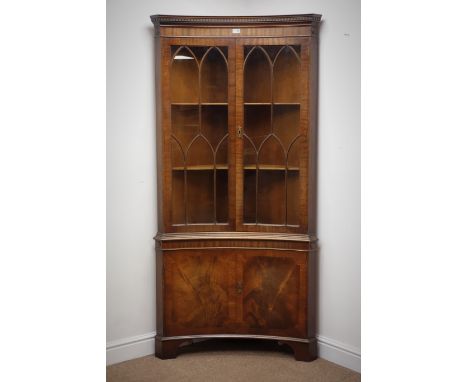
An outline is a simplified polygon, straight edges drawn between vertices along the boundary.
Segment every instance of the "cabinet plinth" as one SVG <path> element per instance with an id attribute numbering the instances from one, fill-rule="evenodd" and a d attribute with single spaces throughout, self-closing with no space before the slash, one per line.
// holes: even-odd
<path id="1" fill-rule="evenodd" d="M 217 17 L 156 15 L 151 17 L 155 27 L 158 200 L 158 233 L 156 237 L 157 326 L 156 355 L 162 359 L 176 357 L 179 346 L 203 338 L 251 338 L 277 341 L 291 347 L 297 360 L 310 361 L 316 358 L 315 322 L 316 280 L 316 164 L 318 33 L 321 15 L 302 15 L 235 17 Z"/>

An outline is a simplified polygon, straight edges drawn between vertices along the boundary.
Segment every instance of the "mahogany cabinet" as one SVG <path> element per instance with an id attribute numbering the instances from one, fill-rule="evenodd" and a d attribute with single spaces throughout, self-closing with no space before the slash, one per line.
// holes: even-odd
<path id="1" fill-rule="evenodd" d="M 298 360 L 310 361 L 316 358 L 315 322 L 316 280 L 315 269 L 317 245 L 316 230 L 316 170 L 318 35 L 321 16 L 313 14 L 300 15 L 235 17 L 151 15 L 155 28 L 156 102 L 157 116 L 158 226 L 156 241 L 157 322 L 156 355 L 161 358 L 175 358 L 179 344 L 202 338 L 233 337 L 275 340 L 290 346 Z"/>

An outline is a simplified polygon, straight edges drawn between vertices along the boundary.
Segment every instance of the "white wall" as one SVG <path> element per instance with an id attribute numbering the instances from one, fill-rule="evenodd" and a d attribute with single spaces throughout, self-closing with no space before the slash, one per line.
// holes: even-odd
<path id="1" fill-rule="evenodd" d="M 359 0 L 253 0 L 241 1 L 211 0 L 154 1 L 108 0 L 107 5 L 107 276 L 107 344 L 108 364 L 152 353 L 155 330 L 155 268 L 153 235 L 157 232 L 156 211 L 155 112 L 153 42 L 153 29 L 149 18 L 150 14 L 233 15 L 319 13 L 323 15 L 320 40 L 318 233 L 321 247 L 319 262 L 319 305 L 318 321 L 319 355 L 353 369 L 360 370 L 360 5 Z"/>

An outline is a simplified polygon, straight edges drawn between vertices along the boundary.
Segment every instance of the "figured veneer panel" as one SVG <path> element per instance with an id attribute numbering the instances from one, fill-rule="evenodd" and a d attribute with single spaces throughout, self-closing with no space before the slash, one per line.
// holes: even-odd
<path id="1" fill-rule="evenodd" d="M 294 257 L 277 255 L 273 256 L 266 253 L 261 255 L 249 254 L 244 254 L 242 264 L 243 293 L 242 306 L 242 315 L 243 323 L 248 331 L 263 334 L 278 333 L 296 335 L 306 330 L 302 325 L 304 310 L 300 303 L 301 287 L 303 290 L 305 285 L 301 285 L 301 264 L 296 261 Z M 302 256 L 296 255 L 303 262 Z"/>
<path id="2" fill-rule="evenodd" d="M 284 46 L 276 56 L 273 67 L 273 98 L 274 102 L 301 102 L 301 94 L 300 90 L 301 86 L 300 79 L 300 70 L 301 68 L 299 56 L 293 48 L 289 46 Z"/>
<path id="3" fill-rule="evenodd" d="M 217 328 L 222 330 L 230 319 L 229 300 L 230 280 L 227 276 L 234 266 L 233 257 L 213 252 L 207 253 L 203 251 L 182 252 L 169 252 L 164 254 L 165 299 L 167 308 L 165 312 L 165 327 L 167 335 L 193 334 L 206 332 L 207 333 Z"/>
<path id="4" fill-rule="evenodd" d="M 181 59 L 173 58 L 171 66 L 171 79 L 170 83 L 171 87 L 171 103 L 197 103 L 199 100 L 199 80 L 198 75 L 199 71 L 196 59 L 189 48 L 183 47 L 177 51 L 175 56 L 181 56 L 190 58 L 192 59 Z"/>
<path id="5" fill-rule="evenodd" d="M 259 170 L 258 174 L 257 221 L 260 224 L 285 224 L 286 218 L 285 171 L 283 170 Z"/>
<path id="6" fill-rule="evenodd" d="M 214 170 L 199 170 L 197 171 L 187 171 L 187 219 L 189 224 L 198 223 L 214 223 L 215 219 L 214 214 Z"/>
<path id="7" fill-rule="evenodd" d="M 244 102 L 271 102 L 271 61 L 268 56 L 268 54 L 262 47 L 246 47 L 245 51 L 244 76 Z"/>
<path id="8" fill-rule="evenodd" d="M 201 102 L 227 102 L 228 98 L 228 83 L 227 60 L 220 49 L 216 47 L 211 47 L 202 59 L 201 64 Z"/>

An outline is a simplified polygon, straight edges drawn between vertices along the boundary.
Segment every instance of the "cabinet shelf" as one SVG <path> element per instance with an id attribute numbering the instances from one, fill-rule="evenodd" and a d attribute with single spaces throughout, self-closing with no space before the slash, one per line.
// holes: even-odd
<path id="1" fill-rule="evenodd" d="M 267 105 L 282 106 L 299 106 L 302 104 L 298 102 L 245 102 L 244 105 L 247 106 L 263 106 Z"/>
<path id="2" fill-rule="evenodd" d="M 299 102 L 274 102 L 273 105 L 278 106 L 299 106 L 302 104 Z"/>
<path id="3" fill-rule="evenodd" d="M 191 166 L 186 166 L 188 167 L 181 166 L 173 167 L 172 170 L 175 171 L 182 171 L 186 169 L 188 171 L 197 171 L 210 170 L 214 170 L 215 166 L 213 165 L 193 165 Z M 216 171 L 217 170 L 227 170 L 229 165 L 223 164 L 219 165 L 216 165 Z"/>
<path id="4" fill-rule="evenodd" d="M 286 170 L 286 166 L 276 165 L 259 165 L 258 168 L 259 170 L 279 171 L 284 171 Z M 255 165 L 246 165 L 248 166 L 244 166 L 244 170 L 256 170 L 257 168 Z M 287 170 L 289 171 L 299 171 L 299 167 L 292 166 L 294 167 L 288 167 Z"/>
<path id="5" fill-rule="evenodd" d="M 186 102 L 182 103 L 178 102 L 173 103 L 175 102 L 171 103 L 172 106 L 196 106 L 200 105 L 205 106 L 228 106 L 228 103 L 222 102 L 200 102 L 202 103 L 196 102 Z"/>

